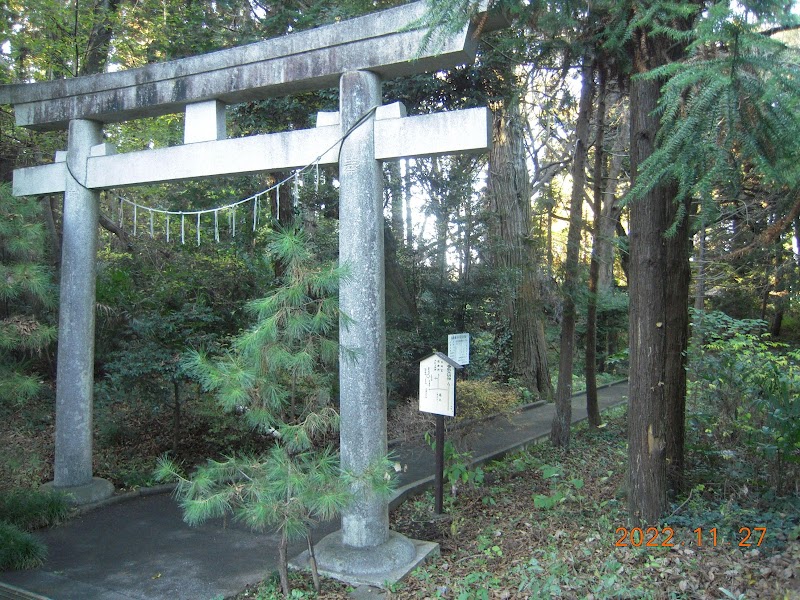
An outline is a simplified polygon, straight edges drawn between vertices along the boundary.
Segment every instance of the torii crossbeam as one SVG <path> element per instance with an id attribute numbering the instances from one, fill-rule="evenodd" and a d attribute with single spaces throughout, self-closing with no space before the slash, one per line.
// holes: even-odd
<path id="1" fill-rule="evenodd" d="M 15 170 L 14 195 L 34 195 L 64 192 L 61 286 L 57 380 L 55 474 L 53 487 L 71 493 L 78 503 L 93 502 L 111 493 L 110 483 L 92 477 L 92 417 L 95 305 L 95 277 L 99 190 L 160 182 L 287 169 L 311 164 L 356 124 L 348 138 L 323 155 L 322 164 L 340 163 L 340 262 L 348 264 L 354 276 L 340 284 L 340 307 L 354 322 L 340 331 L 341 347 L 356 351 L 357 359 L 343 357 L 340 368 L 341 460 L 344 469 L 359 474 L 387 452 L 382 175 L 379 161 L 407 157 L 486 151 L 491 143 L 489 110 L 477 109 L 408 117 L 400 104 L 381 106 L 381 78 L 449 68 L 475 59 L 476 26 L 472 24 L 428 50 L 421 43 L 426 31 L 417 24 L 427 9 L 422 1 L 355 19 L 254 44 L 131 70 L 42 83 L 0 86 L 0 104 L 14 104 L 17 125 L 42 130 L 69 128 L 68 149 L 51 164 Z M 365 489 L 356 489 L 356 501 L 342 513 L 342 530 L 319 543 L 318 562 L 323 571 L 352 583 L 386 584 L 417 564 L 417 546 L 388 528 L 388 502 Z M 340 89 L 340 112 L 321 114 L 316 129 L 225 139 L 225 104 L 336 86 Z M 119 154 L 103 140 L 102 124 L 185 111 L 184 144 L 176 147 Z M 488 31 L 500 24 L 484 17 L 481 30 Z"/>

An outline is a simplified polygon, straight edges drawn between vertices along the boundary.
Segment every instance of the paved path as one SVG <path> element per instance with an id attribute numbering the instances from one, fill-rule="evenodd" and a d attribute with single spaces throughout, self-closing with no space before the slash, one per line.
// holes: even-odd
<path id="1" fill-rule="evenodd" d="M 45 597 L 60 600 L 202 600 L 235 594 L 275 569 L 278 539 L 276 535 L 254 534 L 240 525 L 211 522 L 198 527 L 189 527 L 182 520 L 180 511 L 169 494 L 150 494 L 111 504 L 86 513 L 60 526 L 36 533 L 47 545 L 49 558 L 43 567 L 34 570 L 0 572 L 0 599 Z M 508 418 L 497 418 L 473 426 L 465 439 L 476 462 L 483 462 L 521 448 L 548 436 L 555 405 L 545 404 L 532 407 Z M 397 460 L 407 466 L 393 505 L 432 482 L 434 458 L 430 448 L 420 439 L 393 446 Z M 626 401 L 628 392 L 627 382 L 599 389 L 601 409 Z M 573 422 L 586 418 L 585 394 L 576 394 L 573 399 Z M 324 523 L 315 534 L 316 540 L 339 527 L 338 523 Z M 298 554 L 304 547 L 297 545 L 291 549 L 290 556 Z M 13 588 L 28 590 L 33 595 L 17 594 Z"/>

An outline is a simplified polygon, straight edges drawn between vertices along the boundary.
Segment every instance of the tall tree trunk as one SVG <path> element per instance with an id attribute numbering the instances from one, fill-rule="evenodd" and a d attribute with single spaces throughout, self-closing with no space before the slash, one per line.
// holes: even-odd
<path id="1" fill-rule="evenodd" d="M 388 194 L 388 200 L 390 204 L 391 214 L 391 230 L 398 245 L 402 245 L 404 241 L 403 187 L 403 182 L 401 176 L 400 163 L 397 161 L 391 161 L 386 164 L 384 171 L 386 175 L 385 180 L 385 189 Z"/>
<path id="2" fill-rule="evenodd" d="M 279 187 L 275 196 L 270 196 L 270 212 L 279 225 L 284 227 L 288 226 L 294 221 L 295 213 L 295 199 L 292 179 L 284 183 Z M 272 173 L 274 183 L 282 181 L 290 176 L 292 172 L 286 171 Z"/>
<path id="3" fill-rule="evenodd" d="M 667 266 L 664 234 L 668 225 L 668 208 L 674 196 L 673 189 L 660 185 L 630 205 L 630 275 L 629 286 L 630 308 L 630 386 L 628 420 L 629 469 L 628 511 L 631 524 L 656 524 L 667 506 L 666 449 L 666 403 L 664 392 L 666 299 L 664 285 L 664 276 Z M 635 177 L 637 168 L 654 150 L 659 120 L 653 115 L 659 96 L 660 82 L 651 80 L 633 80 L 631 90 L 631 162 Z"/>
<path id="4" fill-rule="evenodd" d="M 612 149 L 606 181 L 604 188 L 597 243 L 599 268 L 598 279 L 598 293 L 601 295 L 611 293 L 614 284 L 615 240 L 617 226 L 623 209 L 618 200 L 617 191 L 622 170 L 623 157 L 627 155 L 627 142 L 630 138 L 629 129 L 629 121 L 625 110 L 617 127 L 616 136 Z"/>
<path id="5" fill-rule="evenodd" d="M 681 224 L 677 233 L 668 239 L 665 234 L 675 216 L 677 187 L 673 182 L 660 184 L 630 204 L 630 263 L 629 268 L 630 326 L 630 386 L 628 420 L 628 514 L 631 524 L 656 524 L 667 507 L 668 476 L 667 471 L 668 453 L 682 452 L 683 441 L 675 436 L 681 436 L 685 396 L 685 374 L 681 357 L 676 356 L 679 348 L 685 349 L 689 289 L 688 262 L 688 226 Z M 635 181 L 639 167 L 655 150 L 659 123 L 657 108 L 662 82 L 658 80 L 634 78 L 631 85 L 631 166 Z M 638 75 L 677 59 L 683 54 L 683 46 L 662 35 L 650 34 L 640 29 L 633 32 L 634 70 Z"/>
<path id="6" fill-rule="evenodd" d="M 552 396 L 552 387 L 549 379 L 544 328 L 541 312 L 541 294 L 536 274 L 538 259 L 530 233 L 532 223 L 530 188 L 527 169 L 522 125 L 518 102 L 513 100 L 504 107 L 496 109 L 493 126 L 493 147 L 489 156 L 489 174 L 487 184 L 487 196 L 491 218 L 489 223 L 492 259 L 496 267 L 511 285 L 504 286 L 506 310 L 512 336 L 512 368 L 527 388 L 538 392 L 541 397 L 548 399 Z"/>
<path id="7" fill-rule="evenodd" d="M 789 258 L 783 247 L 784 237 L 779 235 L 775 243 L 775 263 L 774 290 L 773 299 L 774 312 L 770 328 L 770 335 L 774 338 L 779 337 L 781 332 L 783 318 L 788 305 L 789 291 L 786 273 L 793 269 L 794 262 L 793 257 Z"/>
<path id="8" fill-rule="evenodd" d="M 597 328 L 598 284 L 600 267 L 598 254 L 599 250 L 598 245 L 602 215 L 603 174 L 604 170 L 605 154 L 603 150 L 606 106 L 606 81 L 604 65 L 600 64 L 598 68 L 599 87 L 598 91 L 594 164 L 593 173 L 593 200 L 594 214 L 592 232 L 593 237 L 588 286 L 586 347 L 585 354 L 585 369 L 586 403 L 589 426 L 596 427 L 600 425 L 600 417 L 597 390 Z"/>
<path id="9" fill-rule="evenodd" d="M 78 70 L 79 75 L 96 74 L 104 71 L 108 58 L 109 49 L 113 33 L 113 21 L 121 0 L 101 0 L 94 5 L 93 26 L 89 34 L 88 43 L 83 59 Z"/>
<path id="10" fill-rule="evenodd" d="M 553 276 L 554 257 L 553 246 L 553 237 L 552 233 L 553 229 L 553 216 L 554 208 L 552 204 L 548 202 L 547 211 L 547 273 L 549 277 Z"/>
<path id="11" fill-rule="evenodd" d="M 572 167 L 572 187 L 568 236 L 566 254 L 560 341 L 559 374 L 556 395 L 556 413 L 552 422 L 550 440 L 556 446 L 568 448 L 570 439 L 572 378 L 576 317 L 576 299 L 579 283 L 579 258 L 582 229 L 582 210 L 586 184 L 586 166 L 588 155 L 589 128 L 593 90 L 593 74 L 589 59 L 585 57 L 582 69 L 582 84 L 576 128 L 575 152 Z"/>
<path id="12" fill-rule="evenodd" d="M 666 439 L 667 484 L 669 490 L 676 494 L 684 489 L 684 464 L 685 418 L 687 380 L 686 375 L 686 351 L 688 347 L 689 329 L 689 307 L 691 292 L 691 268 L 689 260 L 691 251 L 688 216 L 683 216 L 674 233 L 665 240 L 666 248 L 665 294 L 666 300 L 665 339 L 664 396 L 667 410 Z M 668 218 L 670 226 L 678 215 L 678 204 L 671 202 Z M 689 202 L 686 202 L 684 215 L 689 215 Z"/>
<path id="13" fill-rule="evenodd" d="M 472 250 L 472 237 L 473 219 L 471 199 L 467 197 L 464 207 L 464 216 L 461 229 L 462 235 L 462 247 L 461 258 L 462 264 L 461 275 L 459 283 L 462 290 L 462 297 L 465 299 L 459 308 L 455 324 L 459 331 L 465 331 L 467 327 L 467 314 L 471 272 Z"/>
<path id="14" fill-rule="evenodd" d="M 627 146 L 630 135 L 627 110 L 624 110 L 616 128 L 616 136 L 612 148 L 608 171 L 603 193 L 604 198 L 602 204 L 597 238 L 596 239 L 598 264 L 599 268 L 597 287 L 598 300 L 612 294 L 614 287 L 615 241 L 617 225 L 621 228 L 620 219 L 623 208 L 617 196 L 617 190 L 622 169 L 623 156 L 627 156 Z M 605 372 L 605 362 L 608 356 L 616 352 L 617 331 L 611 329 L 609 316 L 606 311 L 598 310 L 598 326 L 605 334 L 603 349 L 599 362 L 601 372 Z M 627 265 L 627 253 L 620 257 L 623 265 Z"/>
<path id="15" fill-rule="evenodd" d="M 409 252 L 413 251 L 413 212 L 411 204 L 411 176 L 407 158 L 404 159 L 403 182 L 403 199 L 405 211 L 405 247 Z"/>

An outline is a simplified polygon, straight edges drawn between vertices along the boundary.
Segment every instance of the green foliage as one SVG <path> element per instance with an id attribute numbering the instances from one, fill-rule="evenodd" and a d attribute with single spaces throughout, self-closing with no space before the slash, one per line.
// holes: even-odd
<path id="1" fill-rule="evenodd" d="M 268 433 L 275 432 L 294 451 L 304 451 L 311 447 L 311 439 L 336 427 L 336 414 L 329 406 L 333 381 L 333 368 L 338 357 L 337 328 L 340 318 L 345 325 L 348 319 L 339 313 L 336 297 L 339 279 L 345 272 L 334 265 L 317 265 L 309 247 L 310 239 L 301 231 L 287 230 L 274 234 L 267 250 L 282 271 L 281 284 L 271 295 L 248 303 L 247 311 L 258 320 L 256 325 L 236 337 L 224 358 L 213 362 L 205 351 L 191 351 L 184 362 L 185 368 L 200 381 L 205 390 L 214 392 L 220 405 L 229 411 L 245 409 L 245 415 L 252 426 Z"/>
<path id="2" fill-rule="evenodd" d="M 562 502 L 581 500 L 582 498 L 577 492 L 584 487 L 584 480 L 579 478 L 574 478 L 567 480 L 563 480 L 563 469 L 545 464 L 540 467 L 542 478 L 549 481 L 551 486 L 551 490 L 549 494 L 533 494 L 534 508 L 545 509 L 552 509 Z"/>
<path id="3" fill-rule="evenodd" d="M 26 489 L 17 489 L 0 494 L 0 570 L 33 568 L 42 564 L 46 555 L 46 546 L 27 532 L 33 529 L 59 523 L 67 517 L 69 508 L 63 496 L 55 493 L 44 493 Z"/>
<path id="4" fill-rule="evenodd" d="M 281 284 L 266 297 L 248 303 L 247 310 L 256 320 L 256 325 L 236 336 L 223 356 L 214 360 L 204 351 L 190 351 L 182 365 L 214 396 L 225 411 L 243 412 L 250 425 L 273 438 L 275 446 L 259 456 L 235 456 L 201 465 L 187 480 L 172 461 L 162 457 L 156 475 L 163 480 L 178 478 L 177 494 L 187 522 L 194 524 L 230 513 L 256 531 L 276 528 L 281 534 L 281 578 L 284 594 L 290 594 L 285 553 L 287 540 L 308 537 L 310 545 L 310 527 L 315 520 L 330 520 L 349 502 L 354 488 L 387 494 L 393 485 L 394 466 L 385 457 L 360 474 L 341 473 L 337 454 L 325 442 L 338 426 L 338 414 L 331 404 L 334 369 L 338 355 L 337 333 L 340 321 L 344 327 L 348 321 L 339 311 L 336 295 L 343 270 L 334 265 L 317 263 L 308 235 L 299 229 L 291 228 L 272 234 L 266 247 Z"/>
<path id="5" fill-rule="evenodd" d="M 473 419 L 505 413 L 519 406 L 521 399 L 520 395 L 517 391 L 487 379 L 482 380 L 476 380 L 458 381 L 457 386 L 457 416 L 459 420 Z"/>
<path id="6" fill-rule="evenodd" d="M 38 395 L 43 387 L 41 379 L 35 372 L 36 362 L 57 338 L 57 328 L 49 322 L 57 297 L 51 271 L 44 263 L 44 229 L 38 219 L 39 205 L 31 198 L 14 198 L 7 183 L 0 186 L 0 403 L 21 405 Z"/>
<path id="7" fill-rule="evenodd" d="M 63 495 L 50 492 L 40 492 L 28 489 L 17 488 L 0 494 L 0 519 L 22 529 L 27 530 L 35 529 L 59 523 L 66 519 L 70 510 Z"/>
<path id="8" fill-rule="evenodd" d="M 130 252 L 122 253 L 108 248 L 100 251 L 96 297 L 103 309 L 98 311 L 96 352 L 102 375 L 96 382 L 98 441 L 103 446 L 114 444 L 133 434 L 128 414 L 118 422 L 117 415 L 130 411 L 143 418 L 155 418 L 168 409 L 172 410 L 172 450 L 177 451 L 182 439 L 183 411 L 193 386 L 187 386 L 181 359 L 187 348 L 204 348 L 213 352 L 224 339 L 239 329 L 244 298 L 250 297 L 258 284 L 268 281 L 244 256 L 228 245 L 205 247 L 200 250 L 170 246 L 161 241 L 140 237 Z"/>
<path id="9" fill-rule="evenodd" d="M 443 475 L 444 481 L 450 486 L 453 496 L 455 496 L 460 485 L 479 486 L 483 483 L 484 477 L 484 470 L 479 466 L 472 468 L 470 466 L 472 459 L 472 452 L 460 452 L 450 440 L 445 440 L 444 444 L 443 453 L 444 464 Z M 432 450 L 436 451 L 436 442 L 430 432 L 425 432 L 425 440 Z"/>
<path id="10" fill-rule="evenodd" d="M 631 191 L 632 197 L 641 197 L 665 180 L 677 182 L 678 188 L 677 200 L 689 197 L 709 202 L 717 190 L 735 192 L 742 188 L 744 178 L 754 172 L 766 185 L 796 187 L 800 180 L 800 51 L 761 33 L 773 23 L 790 24 L 797 19 L 788 13 L 759 14 L 758 3 L 746 3 L 751 19 L 742 20 L 739 7 L 720 1 L 712 5 L 693 28 L 688 60 L 673 62 L 647 73 L 646 77 L 666 81 L 659 103 L 661 122 L 657 149 L 645 162 L 636 185 Z"/>
<path id="11" fill-rule="evenodd" d="M 704 313 L 695 312 L 694 334 L 689 356 L 690 398 L 696 403 L 690 417 L 693 426 L 688 429 L 697 432 L 699 446 L 712 455 L 721 438 L 727 438 L 727 446 L 741 447 L 749 456 L 739 456 L 735 464 L 750 464 L 755 482 L 771 473 L 773 484 L 780 488 L 790 484 L 800 462 L 800 372 L 800 352 L 770 340 L 762 331 L 766 324 L 753 320 L 736 320 L 720 312 Z M 718 459 L 725 463 L 729 450 L 722 450 Z"/>
<path id="12" fill-rule="evenodd" d="M 285 447 L 277 446 L 264 457 L 245 456 L 229 458 L 223 461 L 210 461 L 196 470 L 190 480 L 181 477 L 174 464 L 165 459 L 160 460 L 158 474 L 160 479 L 179 478 L 178 496 L 187 523 L 195 525 L 208 519 L 222 517 L 230 513 L 255 531 L 278 530 L 289 540 L 300 539 L 306 536 L 314 520 L 330 520 L 346 503 L 348 498 L 343 479 L 339 477 L 338 458 L 330 451 L 290 454 Z"/>
<path id="13" fill-rule="evenodd" d="M 0 521 L 0 570 L 10 570 L 35 568 L 43 563 L 46 556 L 46 546 L 30 534 L 4 521 Z"/>

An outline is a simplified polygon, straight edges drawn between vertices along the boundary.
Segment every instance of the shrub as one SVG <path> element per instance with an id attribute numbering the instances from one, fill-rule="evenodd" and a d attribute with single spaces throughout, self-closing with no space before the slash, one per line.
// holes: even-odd
<path id="1" fill-rule="evenodd" d="M 42 564 L 46 555 L 46 548 L 43 543 L 37 540 L 30 534 L 6 522 L 0 521 L 0 570 L 13 569 L 25 569 L 37 567 Z"/>
<path id="2" fill-rule="evenodd" d="M 458 381 L 457 386 L 457 418 L 461 420 L 474 419 L 499 414 L 510 411 L 520 405 L 521 397 L 516 391 L 488 379 L 476 380 Z"/>
<path id="3" fill-rule="evenodd" d="M 771 473 L 775 485 L 780 488 L 791 481 L 792 466 L 800 462 L 800 374 L 800 351 L 790 350 L 788 346 L 771 341 L 768 335 L 763 333 L 767 323 L 753 320 L 736 320 L 720 312 L 696 313 L 689 359 L 690 399 L 696 402 L 688 417 L 693 421 L 690 431 L 697 431 L 706 453 L 710 454 L 722 447 L 741 448 L 762 464 L 748 461 L 755 474 Z"/>
<path id="4" fill-rule="evenodd" d="M 52 492 L 43 492 L 27 489 L 16 489 L 0 494 L 0 520 L 25 530 L 31 530 L 59 523 L 65 520 L 70 512 L 63 495 Z"/>
<path id="5" fill-rule="evenodd" d="M 44 493 L 32 490 L 17 489 L 0 495 L 0 570 L 33 568 L 42 564 L 46 554 L 46 546 L 26 531 L 60 522 L 68 516 L 69 508 L 62 494 Z"/>

